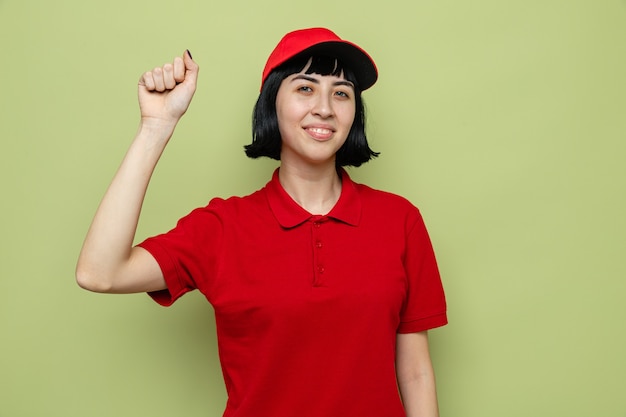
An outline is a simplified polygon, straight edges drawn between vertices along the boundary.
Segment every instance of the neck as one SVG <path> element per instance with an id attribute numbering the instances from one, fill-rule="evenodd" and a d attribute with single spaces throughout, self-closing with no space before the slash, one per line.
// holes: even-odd
<path id="1" fill-rule="evenodd" d="M 325 168 L 317 167 L 316 168 L 310 167 L 294 166 L 282 163 L 279 172 L 279 179 L 282 186 L 292 199 L 311 214 L 320 215 L 325 215 L 332 209 L 338 200 L 341 194 L 341 179 L 334 165 Z"/>

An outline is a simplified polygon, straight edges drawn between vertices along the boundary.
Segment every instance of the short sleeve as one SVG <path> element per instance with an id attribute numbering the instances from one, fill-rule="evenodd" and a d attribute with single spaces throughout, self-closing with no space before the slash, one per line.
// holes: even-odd
<path id="1" fill-rule="evenodd" d="M 168 289 L 149 293 L 156 302 L 164 306 L 169 306 L 187 292 L 198 289 L 207 297 L 218 267 L 223 233 L 222 223 L 214 208 L 219 205 L 221 200 L 215 198 L 207 207 L 196 209 L 178 221 L 175 228 L 166 233 L 149 238 L 137 245 L 148 251 L 155 259 L 161 268 Z"/>
<path id="2" fill-rule="evenodd" d="M 401 322 L 398 329 L 398 333 L 410 333 L 423 331 L 442 326 L 447 324 L 447 315 L 445 295 L 435 256 L 429 236 L 422 218 L 418 211 L 413 225 L 407 235 L 406 250 L 404 262 L 408 288 L 407 297 L 401 313 Z"/>

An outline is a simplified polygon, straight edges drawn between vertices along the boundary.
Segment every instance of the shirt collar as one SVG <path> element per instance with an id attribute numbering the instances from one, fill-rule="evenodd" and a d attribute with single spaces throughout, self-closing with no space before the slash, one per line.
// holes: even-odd
<path id="1" fill-rule="evenodd" d="M 281 226 L 285 228 L 293 228 L 314 216 L 295 202 L 284 189 L 280 183 L 278 175 L 278 167 L 274 172 L 272 178 L 265 187 L 266 193 L 271 210 Z M 354 226 L 358 226 L 361 216 L 361 200 L 356 185 L 351 179 L 345 170 L 341 167 L 340 172 L 342 183 L 342 188 L 340 197 L 335 205 L 326 216 L 348 224 Z"/>

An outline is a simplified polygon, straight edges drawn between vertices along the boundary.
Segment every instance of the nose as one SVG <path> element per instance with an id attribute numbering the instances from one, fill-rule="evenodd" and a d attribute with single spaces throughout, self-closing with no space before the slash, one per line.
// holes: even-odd
<path id="1" fill-rule="evenodd" d="M 322 118 L 327 118 L 331 117 L 334 113 L 332 103 L 331 92 L 322 92 L 315 97 L 312 109 L 312 113 Z"/>

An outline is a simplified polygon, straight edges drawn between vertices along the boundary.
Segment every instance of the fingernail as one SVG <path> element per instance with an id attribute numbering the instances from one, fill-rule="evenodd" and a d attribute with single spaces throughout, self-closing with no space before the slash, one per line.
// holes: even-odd
<path id="1" fill-rule="evenodd" d="M 186 51 L 189 56 L 189 57 L 193 59 L 191 52 L 187 49 Z"/>

